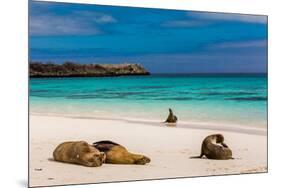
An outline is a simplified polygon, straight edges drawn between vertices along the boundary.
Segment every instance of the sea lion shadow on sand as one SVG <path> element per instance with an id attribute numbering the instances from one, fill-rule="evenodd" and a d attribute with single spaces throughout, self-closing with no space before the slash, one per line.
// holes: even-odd
<path id="1" fill-rule="evenodd" d="M 51 162 L 57 162 L 53 159 L 55 158 L 48 158 L 47 160 Z"/>
<path id="2" fill-rule="evenodd" d="M 171 108 L 169 108 L 169 114 L 165 122 L 163 122 L 168 124 L 166 125 L 171 125 L 175 126 L 178 120 L 177 116 L 175 115 L 174 114 Z"/>
<path id="3" fill-rule="evenodd" d="M 224 143 L 224 139 L 223 135 L 219 134 L 214 134 L 206 137 L 203 141 L 201 148 L 201 154 L 198 156 L 194 156 L 189 158 L 201 158 L 204 156 L 209 159 L 222 160 L 234 159 L 232 156 L 232 152 L 230 148 Z"/>
<path id="4" fill-rule="evenodd" d="M 105 141 L 101 141 L 93 143 L 93 146 L 99 150 L 99 151 L 104 152 L 106 156 L 105 163 L 116 164 L 132 164 L 143 165 L 150 162 L 150 158 L 140 154 L 135 154 L 130 152 L 123 146 L 114 142 L 107 140 L 103 140 Z"/>

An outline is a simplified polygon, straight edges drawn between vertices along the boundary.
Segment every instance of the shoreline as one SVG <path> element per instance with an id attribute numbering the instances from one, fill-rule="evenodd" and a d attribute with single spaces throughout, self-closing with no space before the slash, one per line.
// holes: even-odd
<path id="1" fill-rule="evenodd" d="M 215 123 L 195 122 L 179 121 L 176 125 L 172 124 L 166 124 L 162 121 L 150 120 L 131 118 L 121 118 L 113 117 L 99 116 L 101 117 L 93 116 L 89 116 L 85 115 L 85 116 L 78 115 L 47 113 L 42 113 L 30 112 L 30 115 L 37 116 L 57 117 L 70 118 L 78 119 L 99 120 L 119 121 L 123 122 L 135 124 L 142 124 L 150 126 L 168 126 L 176 128 L 191 129 L 217 130 L 220 130 L 230 132 L 234 132 L 248 134 L 261 135 L 266 136 L 267 134 L 267 125 L 265 128 L 255 127 L 251 127 L 247 125 L 229 124 L 223 123 L 219 123 L 213 124 Z"/>
<path id="2" fill-rule="evenodd" d="M 49 79 L 58 78 L 97 78 L 110 77 L 108 78 L 112 77 L 116 77 L 129 76 L 127 77 L 136 76 L 150 76 L 150 73 L 141 73 L 137 74 L 126 74 L 110 75 L 111 74 L 105 75 L 69 75 L 71 76 L 67 75 L 61 76 L 62 75 L 58 76 L 41 76 L 43 75 L 37 76 L 38 75 L 34 76 L 29 76 L 30 79 L 42 79 L 42 78 L 46 79 L 51 78 Z"/>
<path id="3" fill-rule="evenodd" d="M 114 120 L 83 119 L 66 117 L 42 116 L 31 114 L 29 128 L 29 160 L 30 186 L 42 186 L 67 184 L 92 183 L 122 181 L 129 181 L 141 179 L 157 179 L 181 177 L 189 177 L 234 174 L 239 174 L 261 172 L 267 172 L 267 139 L 266 135 L 249 134 L 219 130 L 211 130 L 199 128 L 177 128 L 165 126 L 151 126 L 141 123 L 136 123 Z M 151 158 L 151 162 L 146 165 L 124 165 L 104 164 L 100 167 L 92 168 L 71 164 L 56 162 L 52 160 L 52 153 L 56 146 L 61 143 L 67 141 L 77 141 L 83 140 L 89 143 L 102 140 L 110 140 L 125 146 L 131 152 L 143 154 Z M 216 133 L 220 133 L 224 135 L 225 141 L 232 150 L 233 154 L 234 160 L 189 159 L 190 157 L 199 155 L 202 142 L 205 137 Z"/>

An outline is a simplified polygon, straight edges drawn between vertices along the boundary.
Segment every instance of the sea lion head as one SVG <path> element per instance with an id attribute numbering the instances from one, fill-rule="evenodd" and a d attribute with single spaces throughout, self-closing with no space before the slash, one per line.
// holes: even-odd
<path id="1" fill-rule="evenodd" d="M 222 134 L 216 134 L 214 135 L 216 138 L 216 143 L 223 143 L 224 142 L 224 138 Z"/>
<path id="2" fill-rule="evenodd" d="M 80 141 L 82 142 L 78 142 L 75 149 L 76 155 L 76 157 L 81 163 L 87 165 L 85 166 L 96 167 L 101 166 L 105 160 L 106 154 L 105 156 L 104 152 L 101 152 L 96 148 L 90 145 L 86 142 L 84 141 Z"/>
<path id="3" fill-rule="evenodd" d="M 105 159 L 105 155 L 102 151 L 101 153 L 89 153 L 85 154 L 82 158 L 83 161 L 85 161 L 87 166 L 95 167 L 99 167 L 100 166 L 104 163 Z"/>

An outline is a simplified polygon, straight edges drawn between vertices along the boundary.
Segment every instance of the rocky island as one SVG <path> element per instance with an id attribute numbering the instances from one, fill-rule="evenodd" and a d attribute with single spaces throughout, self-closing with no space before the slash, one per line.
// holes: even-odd
<path id="1" fill-rule="evenodd" d="M 121 64 L 80 64 L 68 62 L 61 64 L 48 63 L 34 62 L 29 63 L 29 69 L 30 77 L 35 77 L 33 78 L 40 77 L 106 77 L 113 76 L 136 75 L 150 75 L 149 71 L 146 71 L 144 67 L 139 64 L 131 64 L 127 63 Z"/>

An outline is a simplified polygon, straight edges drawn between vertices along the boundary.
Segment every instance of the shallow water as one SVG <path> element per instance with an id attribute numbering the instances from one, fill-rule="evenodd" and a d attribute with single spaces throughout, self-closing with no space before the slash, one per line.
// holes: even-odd
<path id="1" fill-rule="evenodd" d="M 172 108 L 175 114 L 178 116 L 179 122 L 242 125 L 254 127 L 266 127 L 267 123 L 267 78 L 265 74 L 260 74 L 236 75 L 230 74 L 208 75 L 162 75 L 140 76 L 104 77 L 98 78 L 94 77 L 88 78 L 54 78 L 30 79 L 30 109 L 31 113 L 36 113 L 70 115 L 90 117 L 101 117 L 125 119 L 135 119 L 157 121 L 164 121 L 168 114 L 168 108 Z"/>

